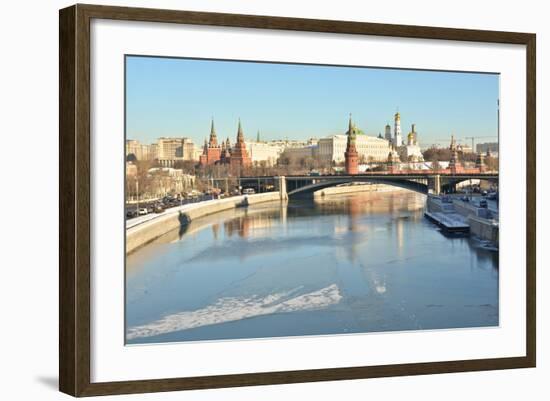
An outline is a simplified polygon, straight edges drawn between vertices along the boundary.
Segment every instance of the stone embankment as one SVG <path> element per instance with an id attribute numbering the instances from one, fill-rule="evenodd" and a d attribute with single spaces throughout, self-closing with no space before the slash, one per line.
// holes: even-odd
<path id="1" fill-rule="evenodd" d="M 314 192 L 314 198 L 322 197 L 326 196 L 343 194 L 365 192 L 386 192 L 401 191 L 405 191 L 405 189 L 393 186 L 382 184 L 355 184 L 351 185 L 343 185 L 332 187 L 327 188 Z"/>
<path id="2" fill-rule="evenodd" d="M 126 221 L 126 255 L 132 252 L 140 247 L 177 228 L 188 224 L 193 220 L 207 215 L 238 207 L 272 201 L 280 201 L 280 196 L 279 191 L 259 194 L 237 196 L 229 198 L 212 200 L 189 204 L 169 209 L 163 213 L 159 214 L 151 214 Z"/>

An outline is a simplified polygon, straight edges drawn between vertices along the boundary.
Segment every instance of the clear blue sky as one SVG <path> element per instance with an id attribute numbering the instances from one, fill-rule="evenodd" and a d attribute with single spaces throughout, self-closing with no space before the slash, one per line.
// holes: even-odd
<path id="1" fill-rule="evenodd" d="M 393 132 L 393 114 L 399 109 L 404 137 L 410 130 L 410 125 L 415 122 L 421 146 L 426 147 L 434 143 L 446 144 L 452 132 L 463 144 L 469 136 L 482 137 L 476 143 L 497 141 L 497 100 L 499 96 L 499 75 L 485 74 L 345 67 L 163 58 L 128 56 L 126 60 L 127 138 L 149 143 L 161 136 L 187 136 L 200 145 L 209 134 L 211 116 L 214 117 L 218 138 L 235 140 L 238 117 L 242 120 L 245 137 L 254 138 L 260 129 L 262 139 L 306 139 L 312 137 L 320 137 L 346 132 L 349 112 L 358 127 L 368 134 L 383 134 L 385 123 L 391 123 Z"/>

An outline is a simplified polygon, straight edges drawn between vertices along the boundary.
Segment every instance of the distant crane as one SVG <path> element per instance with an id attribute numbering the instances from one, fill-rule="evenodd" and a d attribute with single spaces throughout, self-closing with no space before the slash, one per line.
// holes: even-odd
<path id="1" fill-rule="evenodd" d="M 463 139 L 467 140 L 471 140 L 472 150 L 473 151 L 474 151 L 473 146 L 474 148 L 474 140 L 484 138 L 498 138 L 498 136 L 475 136 L 477 137 L 473 137 L 455 138 L 455 139 L 458 143 L 462 143 Z M 449 138 L 438 138 L 433 142 L 432 143 L 431 147 L 437 147 L 441 146 L 446 147 L 449 142 Z"/>
<path id="2" fill-rule="evenodd" d="M 494 138 L 497 136 L 479 136 L 475 137 L 471 136 L 473 137 L 465 137 L 466 140 L 471 139 L 471 146 L 472 152 L 475 152 L 474 147 L 474 140 L 484 138 Z"/>

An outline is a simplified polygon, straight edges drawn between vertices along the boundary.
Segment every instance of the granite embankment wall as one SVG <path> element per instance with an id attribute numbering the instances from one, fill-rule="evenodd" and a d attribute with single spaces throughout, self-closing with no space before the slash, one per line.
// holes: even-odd
<path id="1" fill-rule="evenodd" d="M 453 202 L 456 211 L 460 214 L 466 217 L 470 217 L 472 216 L 485 219 L 491 219 L 491 212 L 486 208 L 482 208 L 474 204 L 455 199 Z"/>
<path id="2" fill-rule="evenodd" d="M 150 215 L 140 217 L 127 221 L 126 228 L 126 254 L 133 252 L 138 248 L 171 231 L 177 228 L 187 224 L 191 221 L 200 217 L 237 207 L 244 204 L 251 205 L 271 201 L 280 201 L 280 196 L 279 191 L 259 194 L 238 196 L 225 199 L 220 199 L 200 202 L 193 204 L 189 204 L 170 209 L 161 214 Z"/>
<path id="3" fill-rule="evenodd" d="M 401 191 L 405 191 L 405 189 L 393 186 L 382 184 L 363 184 L 357 185 L 344 185 L 326 188 L 318 191 L 314 192 L 314 198 L 321 197 L 332 195 L 353 193 L 360 192 L 386 192 Z"/>
<path id="4" fill-rule="evenodd" d="M 455 200 L 453 203 L 457 212 L 466 217 L 470 228 L 470 233 L 481 239 L 490 241 L 494 243 L 498 246 L 499 240 L 498 211 L 489 210 L 488 208 L 481 208 L 471 203 Z"/>
<path id="5" fill-rule="evenodd" d="M 499 242 L 499 227 L 498 223 L 483 218 L 479 218 L 471 215 L 468 219 L 468 222 L 470 226 L 470 233 L 476 236 L 481 239 L 490 241 L 494 243 L 498 246 Z"/>

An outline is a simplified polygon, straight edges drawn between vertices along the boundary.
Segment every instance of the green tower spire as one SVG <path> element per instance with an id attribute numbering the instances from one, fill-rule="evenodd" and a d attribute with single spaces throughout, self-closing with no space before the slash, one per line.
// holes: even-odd
<path id="1" fill-rule="evenodd" d="M 237 142 L 244 142 L 244 136 L 243 132 L 240 118 L 239 117 L 238 124 L 238 129 L 237 138 Z"/>
<path id="2" fill-rule="evenodd" d="M 213 146 L 217 146 L 217 138 L 214 124 L 214 120 L 212 117 L 211 122 L 211 127 L 209 140 L 209 144 Z"/>

